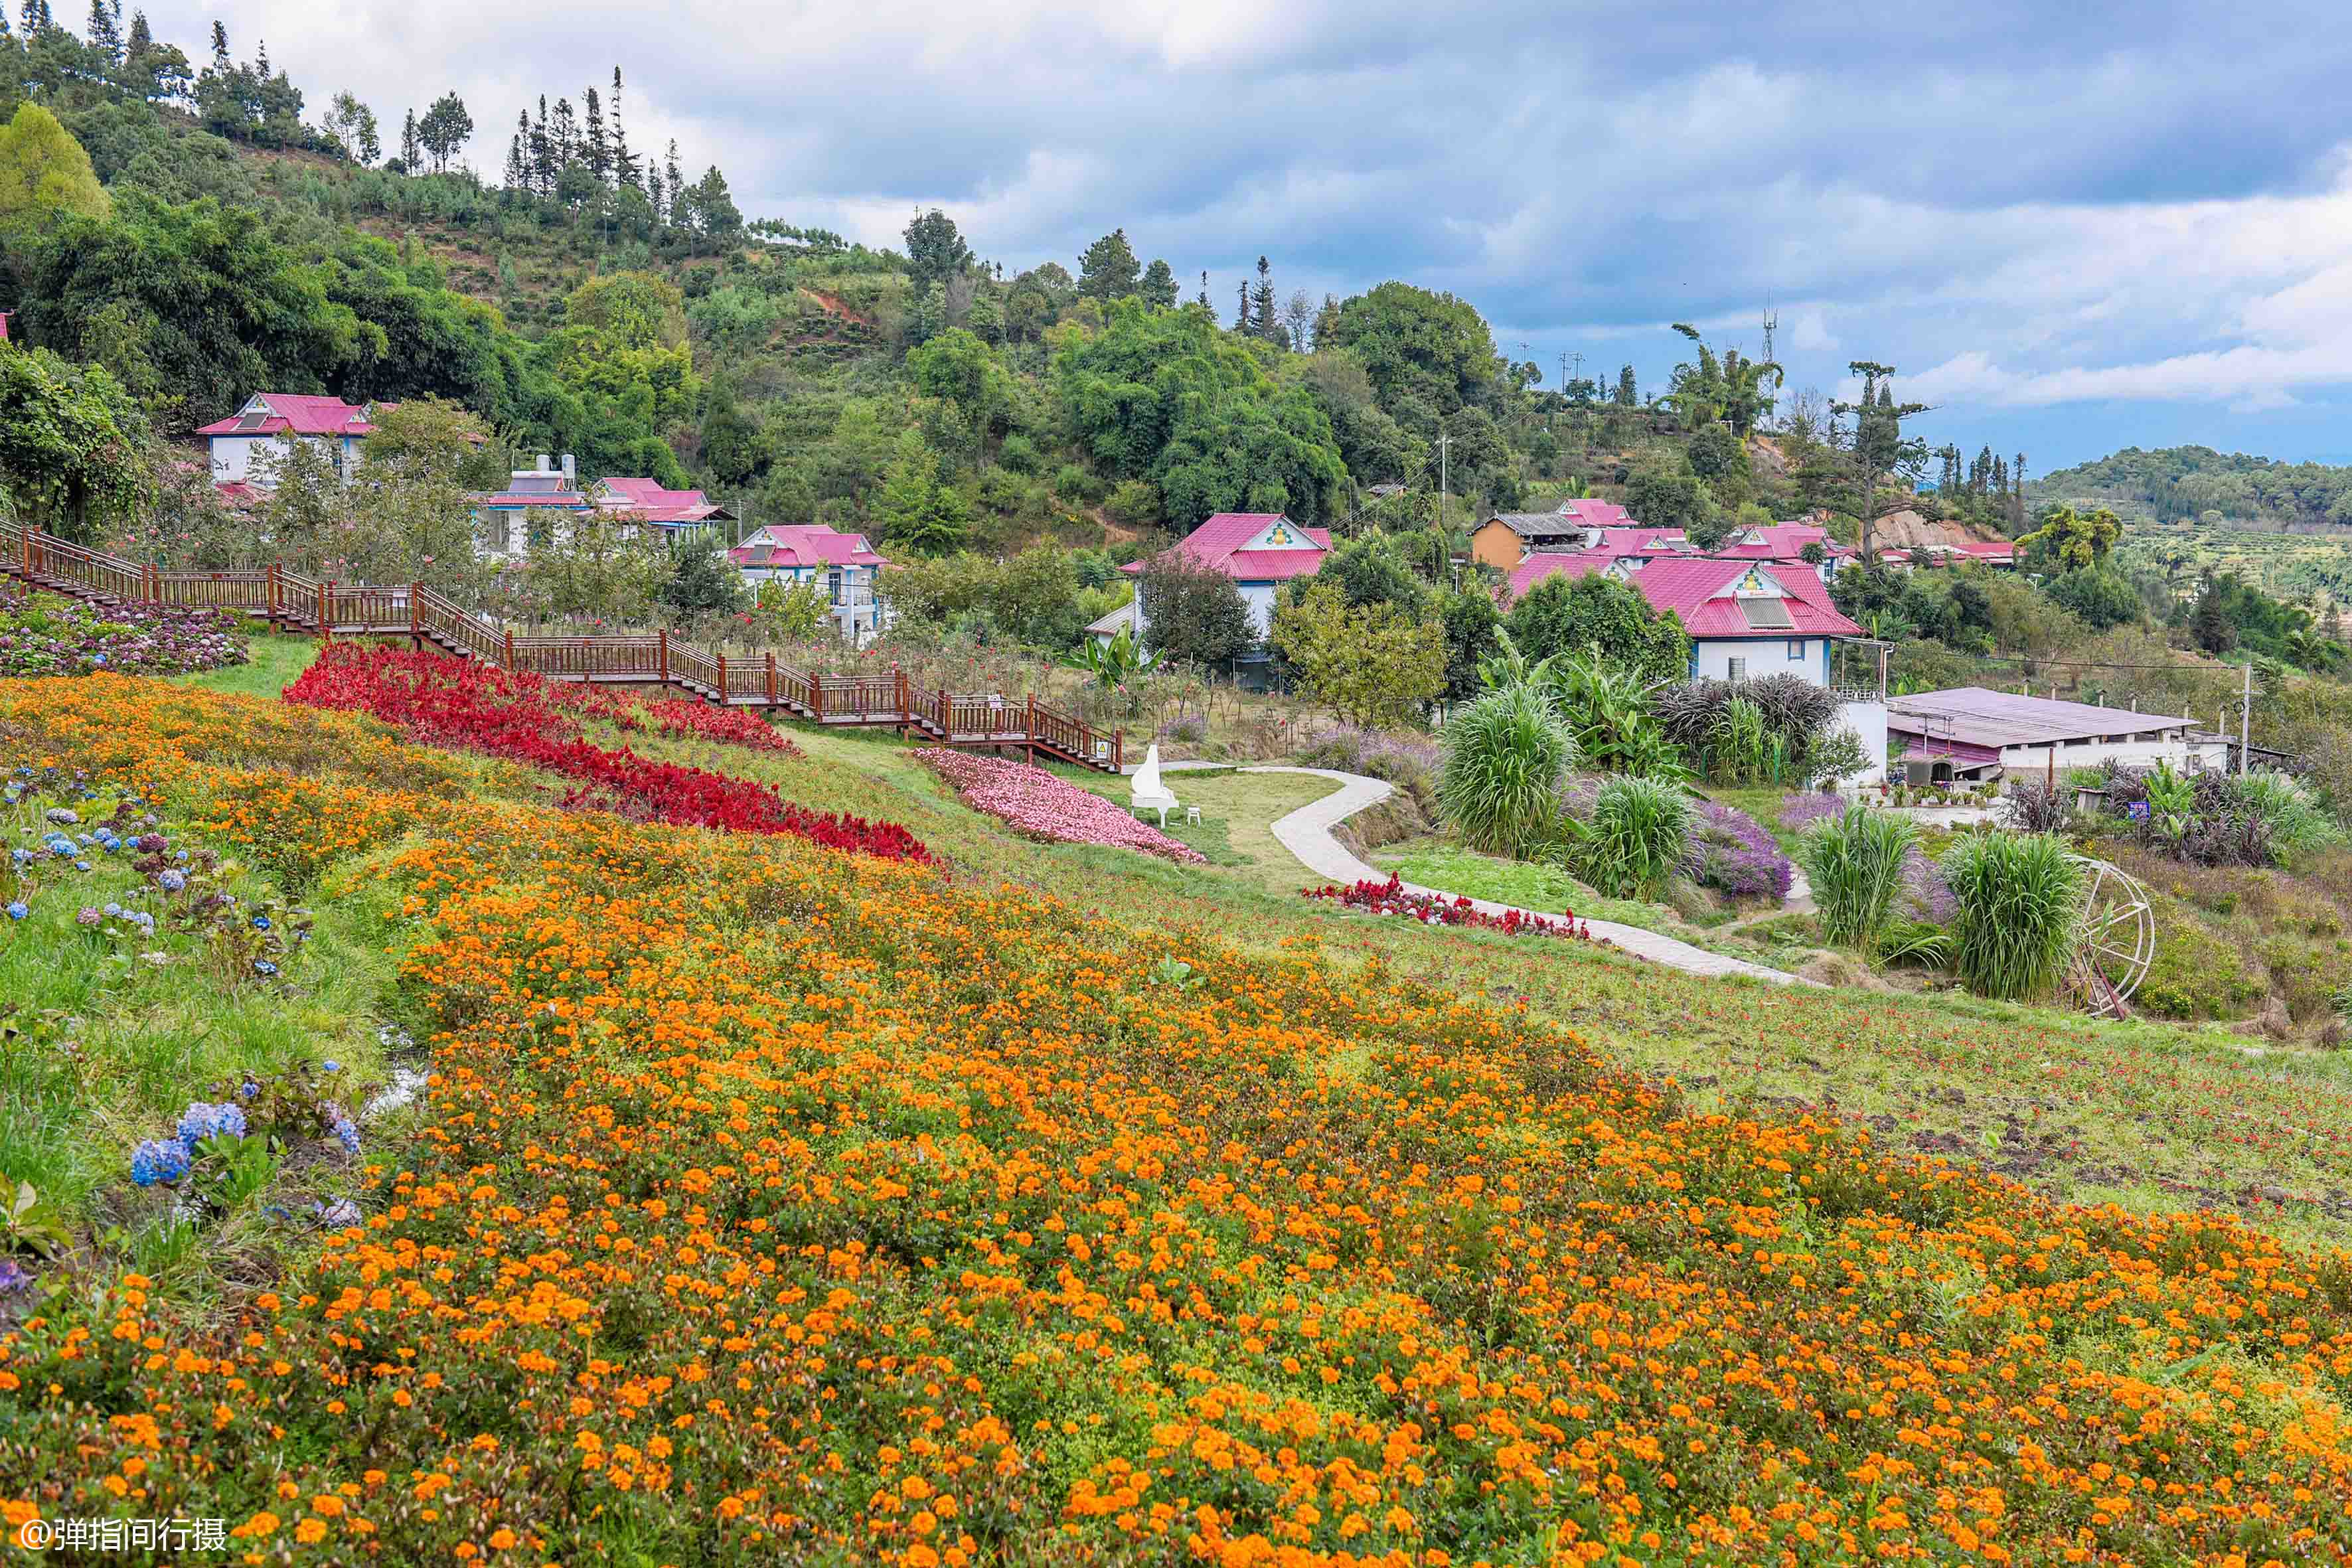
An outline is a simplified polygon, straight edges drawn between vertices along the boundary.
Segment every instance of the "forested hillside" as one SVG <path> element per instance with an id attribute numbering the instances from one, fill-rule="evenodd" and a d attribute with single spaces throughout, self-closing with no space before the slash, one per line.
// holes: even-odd
<path id="1" fill-rule="evenodd" d="M 194 58 L 103 0 L 77 34 L 36 0 L 0 43 L 0 110 L 17 116 L 0 152 L 0 306 L 16 310 L 18 339 L 57 353 L 56 387 L 149 471 L 97 464 L 61 497 L 26 483 L 32 511 L 72 531 L 169 486 L 171 442 L 265 389 L 369 399 L 444 398 L 470 409 L 505 453 L 571 451 L 587 474 L 630 473 L 707 488 L 746 520 L 854 523 L 909 552 L 1114 542 L 1228 509 L 1286 510 L 1300 521 L 1419 526 L 1464 523 L 1473 510 L 1589 490 L 1631 500 L 1646 521 L 1710 531 L 1822 507 L 1851 534 L 1865 494 L 2017 529 L 2023 517 L 2009 459 L 1927 451 L 1905 436 L 1885 367 L 1863 366 L 1870 391 L 1853 406 L 1783 384 L 1779 367 L 1696 334 L 1670 384 L 1645 396 L 1633 372 L 1547 386 L 1539 366 L 1506 358 L 1471 302 L 1392 280 L 1346 300 L 1285 288 L 1271 258 L 1229 288 L 1114 229 L 1068 261 L 1009 270 L 937 211 L 917 216 L 895 249 L 874 250 L 779 217 L 746 218 L 719 168 L 632 143 L 622 74 L 510 105 L 372 106 L 332 84 L 293 84 L 260 47 L 242 61 L 220 24 Z M 498 184 L 463 165 L 475 121 L 498 126 L 516 114 Z M 1947 483 L 1916 502 L 1908 489 L 1938 458 Z"/>
<path id="2" fill-rule="evenodd" d="M 2352 467 L 2286 462 L 2242 454 L 2222 454 L 2203 446 L 2151 449 L 2126 448 L 2104 458 L 2053 472 L 2028 488 L 2038 500 L 2050 502 L 2093 500 L 2107 503 L 2128 516 L 2143 516 L 2160 522 L 2193 521 L 2268 527 L 2352 524 Z"/>

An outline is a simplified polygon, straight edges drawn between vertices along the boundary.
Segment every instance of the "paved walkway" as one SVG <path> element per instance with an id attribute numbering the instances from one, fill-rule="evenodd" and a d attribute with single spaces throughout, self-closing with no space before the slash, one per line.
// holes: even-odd
<path id="1" fill-rule="evenodd" d="M 1270 826 L 1273 836 L 1316 875 L 1346 886 L 1362 880 L 1386 882 L 1389 875 L 1356 857 L 1334 836 L 1333 829 L 1353 815 L 1390 796 L 1393 787 L 1385 781 L 1333 770 L 1260 764 L 1239 768 L 1240 772 L 1300 774 L 1328 779 L 1342 785 L 1338 791 L 1280 817 Z M 1643 928 L 1580 917 L 1592 934 L 1641 959 L 1700 975 L 1739 975 L 1780 984 L 1815 984 L 1801 977 L 1702 949 Z M 1472 907 L 1489 916 L 1503 917 L 1512 906 L 1475 899 Z M 1453 899 L 1460 895 L 1404 883 L 1407 891 Z M 1519 914 L 1558 919 L 1559 910 L 1520 910 Z M 1186 770 L 1185 763 L 1162 763 L 1163 773 Z"/>

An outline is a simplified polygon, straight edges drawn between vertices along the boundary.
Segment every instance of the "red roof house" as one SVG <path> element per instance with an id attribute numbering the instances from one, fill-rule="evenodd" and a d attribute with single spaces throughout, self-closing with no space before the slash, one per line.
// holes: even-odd
<path id="1" fill-rule="evenodd" d="M 1280 513 L 1219 513 L 1209 517 L 1171 551 L 1197 565 L 1220 571 L 1236 580 L 1260 637 L 1269 634 L 1275 595 L 1283 583 L 1316 573 L 1332 546 L 1328 529 L 1299 526 Z M 1139 559 L 1120 568 L 1129 575 L 1140 574 L 1147 563 Z M 1148 609 L 1141 611 L 1148 635 Z"/>
<path id="2" fill-rule="evenodd" d="M 1507 595 L 1514 601 L 1550 576 L 1580 577 L 1601 571 L 1639 591 L 1656 612 L 1675 614 L 1692 640 L 1691 677 L 1738 679 L 1788 672 L 1825 687 L 1830 683 L 1830 646 L 1834 640 L 1861 636 L 1861 627 L 1836 610 L 1820 576 L 1810 566 L 1739 559 L 1618 556 L 1591 551 L 1531 556 L 1512 576 Z"/>
<path id="3" fill-rule="evenodd" d="M 359 443 L 376 429 L 370 417 L 372 407 L 347 404 L 336 396 L 263 393 L 255 395 L 235 414 L 194 432 L 208 443 L 211 474 L 216 483 L 267 482 L 274 459 L 297 439 L 327 445 L 347 477 L 357 459 Z"/>
<path id="4" fill-rule="evenodd" d="M 887 565 L 887 560 L 875 552 L 864 534 L 840 532 L 829 527 L 818 525 L 769 525 L 755 531 L 728 554 L 737 567 L 773 574 L 846 565 L 877 568 Z"/>
<path id="5" fill-rule="evenodd" d="M 676 526 L 731 520 L 733 514 L 709 501 L 700 489 L 670 489 L 649 478 L 607 477 L 590 488 L 590 497 L 599 508 L 631 511 L 635 521 L 652 524 Z"/>

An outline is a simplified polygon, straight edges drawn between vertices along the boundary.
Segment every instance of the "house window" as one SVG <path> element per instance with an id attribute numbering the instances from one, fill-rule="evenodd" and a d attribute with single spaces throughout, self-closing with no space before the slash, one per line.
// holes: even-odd
<path id="1" fill-rule="evenodd" d="M 503 511 L 494 511 L 490 514 L 489 531 L 489 547 L 496 552 L 503 554 L 509 551 L 511 534 L 510 521 Z"/>
<path id="2" fill-rule="evenodd" d="M 1732 657 L 1727 659 L 1727 679 L 1733 681 L 1744 680 L 1746 674 L 1747 659 L 1743 657 Z"/>
<path id="3" fill-rule="evenodd" d="M 843 571 L 835 566 L 828 571 L 827 575 L 828 597 L 831 603 L 837 605 L 844 603 L 843 585 Z"/>
<path id="4" fill-rule="evenodd" d="M 1792 661 L 1801 660 L 1804 657 L 1805 647 L 1803 639 L 1791 638 L 1786 642 L 1786 657 Z"/>

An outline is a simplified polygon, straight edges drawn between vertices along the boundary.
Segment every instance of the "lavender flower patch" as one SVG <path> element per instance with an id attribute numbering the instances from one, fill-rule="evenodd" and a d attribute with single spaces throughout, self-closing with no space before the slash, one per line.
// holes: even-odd
<path id="1" fill-rule="evenodd" d="M 1801 831 L 1813 823 L 1841 815 L 1847 803 L 1836 795 L 1817 791 L 1789 794 L 1785 798 L 1779 812 L 1779 824 L 1789 831 Z"/>
<path id="2" fill-rule="evenodd" d="M 234 616 L 215 611 L 134 605 L 94 606 L 56 595 L 37 593 L 26 595 L 0 595 L 0 677 L 70 676 L 106 671 L 139 675 L 164 675 L 203 670 L 247 662 L 247 645 Z"/>
<path id="3" fill-rule="evenodd" d="M 1698 802 L 1694 817 L 1685 874 L 1697 883 L 1739 897 L 1786 898 L 1792 882 L 1793 867 L 1769 832 L 1744 813 L 1717 802 Z"/>
<path id="4" fill-rule="evenodd" d="M 1937 863 L 1916 845 L 1906 850 L 1900 877 L 1899 906 L 1910 919 L 1939 926 L 1949 922 L 1957 912 L 1958 901 L 1946 881 Z"/>

